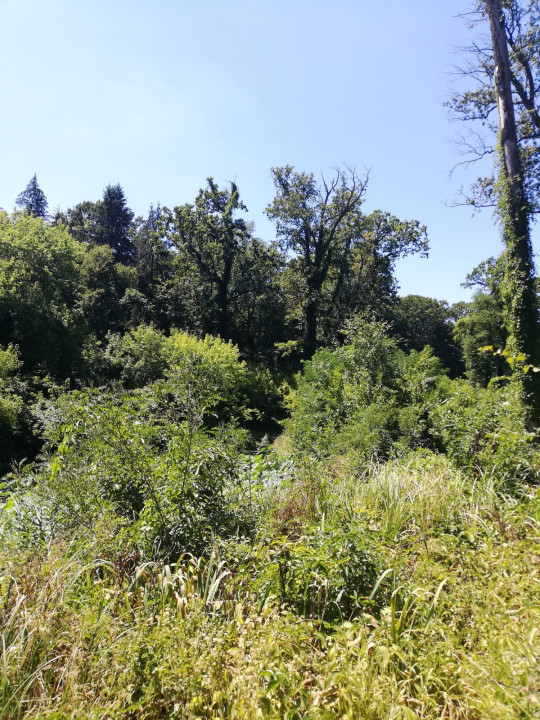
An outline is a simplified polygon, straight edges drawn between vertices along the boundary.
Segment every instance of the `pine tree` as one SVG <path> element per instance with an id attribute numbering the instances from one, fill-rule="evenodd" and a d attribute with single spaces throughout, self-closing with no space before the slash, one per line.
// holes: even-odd
<path id="1" fill-rule="evenodd" d="M 126 265 L 132 265 L 135 260 L 135 248 L 130 233 L 134 214 L 128 206 L 122 187 L 118 185 L 109 185 L 105 188 L 102 200 L 97 205 L 97 220 L 96 243 L 109 245 L 113 251 L 115 260 Z"/>
<path id="2" fill-rule="evenodd" d="M 20 193 L 16 200 L 16 205 L 26 212 L 36 217 L 46 218 L 48 203 L 45 195 L 38 184 L 36 174 L 34 174 L 24 191 Z"/>

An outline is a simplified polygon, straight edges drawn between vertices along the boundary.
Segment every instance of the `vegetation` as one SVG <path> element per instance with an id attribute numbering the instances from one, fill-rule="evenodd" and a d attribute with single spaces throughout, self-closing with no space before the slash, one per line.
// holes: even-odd
<path id="1" fill-rule="evenodd" d="M 22 210 L 0 216 L 0 720 L 145 720 L 190 718 L 504 720 L 538 718 L 540 713 L 540 603 L 540 444 L 527 378 L 540 376 L 535 358 L 519 348 L 508 307 L 509 257 L 487 259 L 465 279 L 473 300 L 455 305 L 416 295 L 398 298 L 393 269 L 398 257 L 427 250 L 427 231 L 417 220 L 403 221 L 385 211 L 362 212 L 367 179 L 344 167 L 320 181 L 286 165 L 272 170 L 276 193 L 266 212 L 276 223 L 276 243 L 256 239 L 236 183 L 221 188 L 209 177 L 193 203 L 151 207 L 146 217 L 134 218 L 120 185 L 108 185 L 99 201 L 85 201 L 50 219 L 35 178 L 18 200 Z M 515 273 L 513 282 L 537 289 L 531 266 L 528 278 Z M 461 112 L 481 101 L 474 94 L 455 101 Z M 521 328 L 536 343 L 538 319 Z M 513 64 L 521 60 L 509 34 Z M 502 9 L 510 13 L 522 5 L 508 1 Z M 29 203 L 33 192 L 43 211 Z"/>
<path id="2" fill-rule="evenodd" d="M 539 362 L 538 332 L 538 303 L 535 285 L 533 252 L 530 236 L 530 215 L 537 210 L 536 196 L 538 177 L 538 141 L 540 137 L 540 116 L 536 94 L 538 86 L 538 33 L 539 11 L 537 2 L 489 0 L 483 0 L 476 5 L 481 19 L 489 23 L 491 42 L 488 51 L 475 46 L 473 63 L 468 72 L 478 83 L 480 88 L 454 97 L 451 106 L 466 120 L 479 120 L 492 127 L 491 115 L 496 107 L 498 116 L 496 149 L 497 159 L 497 179 L 481 179 L 475 189 L 483 196 L 495 201 L 505 246 L 501 292 L 504 308 L 504 319 L 508 335 L 508 347 L 514 355 L 523 354 L 533 362 Z M 540 387 L 538 377 L 534 374 L 520 376 L 523 395 L 534 422 L 540 418 Z"/>

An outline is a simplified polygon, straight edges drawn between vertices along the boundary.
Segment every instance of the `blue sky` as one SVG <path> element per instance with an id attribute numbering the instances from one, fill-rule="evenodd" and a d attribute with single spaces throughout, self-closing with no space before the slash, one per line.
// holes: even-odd
<path id="1" fill-rule="evenodd" d="M 260 237 L 271 241 L 275 228 L 263 215 L 274 194 L 269 167 L 292 163 L 298 170 L 330 173 L 332 167 L 344 163 L 371 173 L 364 209 L 385 209 L 404 219 L 417 218 L 429 227 L 430 259 L 411 258 L 400 262 L 396 271 L 402 294 L 415 293 L 452 301 L 470 297 L 459 285 L 478 262 L 501 251 L 500 236 L 489 211 L 473 216 L 469 208 L 447 206 L 480 170 L 449 172 L 460 159 L 453 141 L 461 128 L 450 122 L 443 104 L 453 86 L 452 66 L 460 61 L 459 47 L 468 43 L 472 34 L 456 15 L 471 8 L 469 0 L 444 3 L 433 0 L 388 0 L 379 4 L 362 0 L 151 0 L 0 0 L 0 85 L 2 89 L 0 203 L 8 211 L 35 172 L 52 210 L 99 198 L 106 184 L 120 182 L 135 213 L 145 214 L 151 202 L 169 206 L 191 202 L 210 174 L 220 184 L 235 179 Z"/>

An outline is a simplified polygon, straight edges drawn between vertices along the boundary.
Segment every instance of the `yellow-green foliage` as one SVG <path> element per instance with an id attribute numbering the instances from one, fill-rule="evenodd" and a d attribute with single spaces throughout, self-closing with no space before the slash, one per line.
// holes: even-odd
<path id="1" fill-rule="evenodd" d="M 224 377 L 230 376 L 232 378 L 245 371 L 245 363 L 241 361 L 238 347 L 231 342 L 225 342 L 221 338 L 208 335 L 201 339 L 180 330 L 172 330 L 170 337 L 166 338 L 164 352 L 166 359 L 171 366 L 181 363 L 186 359 L 192 359 L 198 363 L 202 363 L 216 369 Z"/>
<path id="2" fill-rule="evenodd" d="M 417 451 L 404 459 L 372 467 L 363 478 L 350 478 L 335 486 L 334 493 L 338 509 L 345 501 L 352 516 L 357 517 L 365 516 L 372 518 L 381 532 L 386 536 L 393 538 L 403 533 L 418 536 L 436 529 L 456 530 L 477 523 L 482 512 L 489 511 L 496 499 L 492 476 L 486 476 L 473 481 L 460 471 L 444 456 L 425 451 Z"/>
<path id="3" fill-rule="evenodd" d="M 23 407 L 23 401 L 21 397 L 15 393 L 9 382 L 9 377 L 17 372 L 22 364 L 19 359 L 18 350 L 13 345 L 9 345 L 5 350 L 0 347 L 0 442 L 5 442 L 7 435 L 16 430 Z"/>
<path id="4" fill-rule="evenodd" d="M 52 373 L 68 366 L 73 352 L 73 340 L 75 317 L 72 312 L 80 277 L 80 269 L 84 252 L 84 245 L 75 241 L 63 227 L 49 225 L 39 218 L 26 214 L 15 214 L 11 217 L 0 211 L 0 322 L 4 341 L 11 341 L 18 345 L 27 370 L 42 366 Z"/>
<path id="5" fill-rule="evenodd" d="M 40 718 L 71 720 L 107 718 L 136 720 L 209 718 L 246 719 L 318 718 L 327 720 L 399 718 L 501 720 L 537 717 L 540 710 L 539 623 L 538 590 L 540 559 L 540 499 L 533 493 L 519 505 L 506 500 L 478 512 L 478 523 L 466 534 L 438 532 L 411 538 L 403 545 L 379 543 L 379 552 L 387 557 L 385 602 L 378 614 L 368 609 L 353 620 L 339 621 L 330 631 L 320 620 L 310 620 L 278 606 L 271 596 L 263 602 L 249 594 L 249 567 L 242 579 L 232 560 L 228 567 L 215 556 L 207 562 L 185 558 L 175 567 L 140 564 L 117 548 L 113 557 L 104 548 L 115 547 L 112 528 L 98 531 L 112 538 L 89 537 L 79 550 L 61 543 L 22 556 L 7 545 L 1 557 L 0 610 L 3 638 L 0 668 L 1 720 Z"/>

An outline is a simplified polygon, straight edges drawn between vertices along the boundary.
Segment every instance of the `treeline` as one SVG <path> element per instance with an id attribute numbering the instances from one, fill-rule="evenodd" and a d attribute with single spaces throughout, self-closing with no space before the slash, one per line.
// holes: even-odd
<path id="1" fill-rule="evenodd" d="M 52 217 L 47 216 L 47 200 L 35 176 L 17 200 L 21 211 L 0 216 L 0 345 L 16 344 L 26 373 L 46 373 L 58 379 L 95 379 L 99 352 L 106 350 L 111 334 L 124 333 L 146 324 L 166 334 L 176 327 L 201 337 L 209 333 L 237 345 L 245 359 L 275 368 L 298 368 L 300 359 L 309 359 L 318 347 L 343 343 L 342 330 L 347 319 L 360 314 L 386 323 L 403 350 L 420 350 L 428 343 L 454 377 L 467 370 L 474 380 L 483 384 L 504 369 L 475 350 L 482 344 L 504 342 L 497 264 L 492 259 L 475 270 L 467 281 L 478 288 L 474 301 L 450 307 L 444 302 L 418 296 L 398 297 L 394 270 L 397 259 L 413 253 L 428 254 L 427 229 L 416 220 L 403 221 L 385 211 L 362 212 L 367 180 L 344 168 L 318 183 L 312 174 L 300 173 L 288 166 L 273 169 L 276 195 L 265 211 L 276 224 L 277 241 L 265 242 L 255 236 L 236 183 L 220 189 L 211 177 L 192 202 L 172 208 L 151 206 L 146 217 L 135 217 L 120 185 L 107 185 L 100 200 L 83 202 Z"/>
<path id="2" fill-rule="evenodd" d="M 276 193 L 266 212 L 276 223 L 276 240 L 268 243 L 256 237 L 235 183 L 221 189 L 210 177 L 193 202 L 172 209 L 152 205 L 146 217 L 135 217 L 120 185 L 107 185 L 100 200 L 85 202 L 49 217 L 46 198 L 35 177 L 17 199 L 18 211 L 0 214 L 0 472 L 9 472 L 12 462 L 33 458 L 43 442 L 38 402 L 64 390 L 119 382 L 129 389 L 156 381 L 165 366 L 161 347 L 174 332 L 183 331 L 200 338 L 213 336 L 235 345 L 251 369 L 242 402 L 267 422 L 285 413 L 277 388 L 284 377 L 290 378 L 321 347 L 340 347 L 346 340 L 345 326 L 350 318 L 363 317 L 381 324 L 403 352 L 420 351 L 428 344 L 451 378 L 465 374 L 479 387 L 510 370 L 503 357 L 478 352 L 481 346 L 505 347 L 500 263 L 492 258 L 473 270 L 466 283 L 477 290 L 472 302 L 449 306 L 446 302 L 416 295 L 399 298 L 394 273 L 396 259 L 412 253 L 427 254 L 427 230 L 417 220 L 403 221 L 385 211 L 362 212 L 367 181 L 346 168 L 317 183 L 314 177 L 287 167 L 273 169 Z"/>

